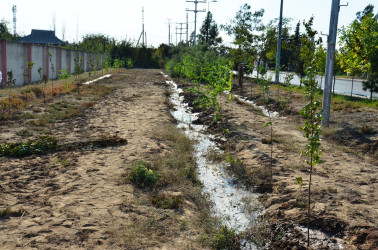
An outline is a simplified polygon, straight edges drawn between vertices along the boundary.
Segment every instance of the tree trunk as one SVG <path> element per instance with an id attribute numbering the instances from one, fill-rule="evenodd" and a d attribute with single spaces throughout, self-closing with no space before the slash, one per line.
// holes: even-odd
<path id="1" fill-rule="evenodd" d="M 354 76 L 352 76 L 352 80 L 351 93 L 351 98 L 353 95 L 353 88 L 354 80 Z"/>
<path id="2" fill-rule="evenodd" d="M 240 91 L 240 95 L 242 95 L 243 91 L 243 81 L 244 71 L 243 67 L 241 63 L 239 63 L 238 67 L 239 83 Z"/>

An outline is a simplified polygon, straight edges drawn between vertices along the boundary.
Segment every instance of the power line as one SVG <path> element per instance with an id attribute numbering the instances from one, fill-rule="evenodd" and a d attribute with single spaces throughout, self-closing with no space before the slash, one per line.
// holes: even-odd
<path id="1" fill-rule="evenodd" d="M 195 21 L 194 36 L 194 44 L 196 44 L 196 30 L 197 16 L 197 12 L 206 12 L 206 10 L 205 9 L 201 10 L 198 10 L 197 8 L 197 4 L 200 3 L 206 3 L 206 1 L 197 1 L 199 0 L 191 1 L 187 0 L 186 2 L 193 2 L 195 5 L 195 9 L 193 10 L 189 10 L 187 7 L 186 11 L 193 11 L 195 14 Z"/>

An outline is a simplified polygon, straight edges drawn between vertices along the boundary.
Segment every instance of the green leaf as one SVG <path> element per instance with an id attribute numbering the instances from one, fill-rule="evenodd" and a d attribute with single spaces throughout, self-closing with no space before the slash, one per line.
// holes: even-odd
<path id="1" fill-rule="evenodd" d="M 266 127 L 273 124 L 272 123 L 270 120 L 268 123 L 267 121 L 264 125 L 264 127 Z"/>

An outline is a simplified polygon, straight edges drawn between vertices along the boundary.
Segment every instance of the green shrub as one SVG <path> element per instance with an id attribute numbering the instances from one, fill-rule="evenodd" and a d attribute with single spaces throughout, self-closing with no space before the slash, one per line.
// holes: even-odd
<path id="1" fill-rule="evenodd" d="M 240 236 L 236 233 L 234 229 L 226 226 L 222 226 L 218 231 L 213 232 L 213 234 L 211 242 L 211 246 L 215 249 L 241 249 L 241 241 Z"/>
<path id="2" fill-rule="evenodd" d="M 40 154 L 45 152 L 48 151 L 56 149 L 59 146 L 57 145 L 58 141 L 56 138 L 49 136 L 42 136 L 40 139 L 34 142 L 29 141 L 24 143 L 21 142 L 17 143 L 6 143 L 0 144 L 0 156 L 4 156 L 21 157 L 30 155 L 35 154 Z"/>
<path id="3" fill-rule="evenodd" d="M 159 174 L 146 166 L 147 164 L 142 162 L 138 162 L 131 168 L 130 172 L 129 179 L 135 186 L 140 187 L 153 187 L 159 179 L 160 178 Z"/>

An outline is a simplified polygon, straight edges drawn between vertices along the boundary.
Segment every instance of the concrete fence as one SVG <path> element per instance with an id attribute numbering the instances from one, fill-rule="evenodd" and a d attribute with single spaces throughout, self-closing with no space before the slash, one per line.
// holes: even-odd
<path id="1" fill-rule="evenodd" d="M 42 76 L 45 75 L 50 79 L 57 79 L 61 70 L 66 70 L 72 74 L 75 72 L 75 59 L 82 59 L 82 69 L 86 73 L 91 66 L 101 68 L 105 56 L 102 54 L 95 55 L 87 52 L 83 52 L 45 45 L 39 45 L 29 44 L 0 40 L 0 68 L 2 75 L 1 87 L 5 87 L 7 80 L 7 72 L 12 71 L 13 73 L 13 77 L 16 81 L 16 86 L 24 85 L 41 80 L 41 76 L 38 71 L 41 67 L 41 72 Z M 28 72 L 27 62 L 33 62 L 34 64 L 30 72 Z M 52 70 L 52 65 L 54 69 L 54 73 Z"/>

